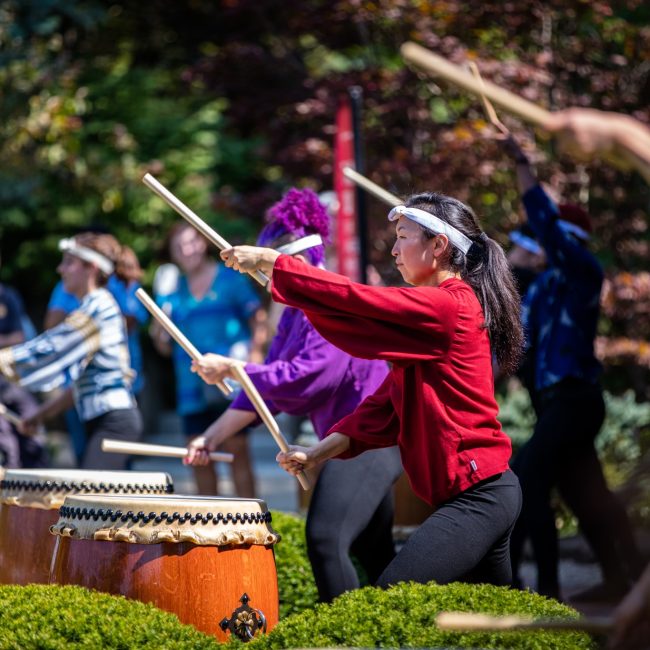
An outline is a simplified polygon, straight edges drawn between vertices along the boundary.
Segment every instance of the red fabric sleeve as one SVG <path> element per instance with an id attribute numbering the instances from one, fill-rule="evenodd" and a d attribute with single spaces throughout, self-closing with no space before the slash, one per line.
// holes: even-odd
<path id="1" fill-rule="evenodd" d="M 339 458 L 350 458 L 370 449 L 389 447 L 397 444 L 400 428 L 400 423 L 391 398 L 391 391 L 395 389 L 392 373 L 390 372 L 374 394 L 370 395 L 350 414 L 342 419 L 330 428 L 326 435 L 336 432 L 342 433 L 350 438 L 350 448 Z"/>
<path id="2" fill-rule="evenodd" d="M 317 330 L 334 345 L 354 356 L 371 359 L 382 359 L 396 363 L 438 359 L 445 356 L 454 335 L 458 311 L 457 303 L 449 292 L 435 287 L 410 287 L 400 288 L 372 287 L 352 282 L 343 276 L 311 266 L 287 255 L 281 255 L 276 261 L 273 272 L 272 293 L 274 300 L 302 309 Z"/>

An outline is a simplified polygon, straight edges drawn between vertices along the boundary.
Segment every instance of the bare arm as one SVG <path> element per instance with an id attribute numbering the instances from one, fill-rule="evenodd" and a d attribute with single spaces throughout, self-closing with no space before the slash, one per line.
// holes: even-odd
<path id="1" fill-rule="evenodd" d="M 572 108 L 552 113 L 545 125 L 546 129 L 556 137 L 562 150 L 578 160 L 583 161 L 602 159 L 624 169 L 636 169 L 650 184 L 650 128 L 645 124 L 627 115 L 590 109 Z"/>
<path id="2" fill-rule="evenodd" d="M 320 463 L 344 453 L 350 447 L 350 438 L 342 433 L 334 432 L 312 447 L 308 447 L 290 446 L 288 452 L 278 452 L 276 459 L 282 468 L 290 474 L 296 475 L 305 470 L 310 469 Z"/>

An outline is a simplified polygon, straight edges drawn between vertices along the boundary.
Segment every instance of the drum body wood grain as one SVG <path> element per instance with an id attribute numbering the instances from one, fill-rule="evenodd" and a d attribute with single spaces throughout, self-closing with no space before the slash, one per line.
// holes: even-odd
<path id="1" fill-rule="evenodd" d="M 226 623 L 238 618 L 234 611 L 244 607 L 242 638 L 246 636 L 246 624 L 251 637 L 265 628 L 268 632 L 278 621 L 278 588 L 273 546 L 278 537 L 268 525 L 269 514 L 264 503 L 256 500 L 180 496 L 176 497 L 103 498 L 73 497 L 66 500 L 59 520 L 52 530 L 57 536 L 51 571 L 51 583 L 74 584 L 147 602 L 177 615 L 180 621 L 225 641 L 235 630 Z"/>
<path id="2" fill-rule="evenodd" d="M 0 483 L 0 584 L 11 584 L 48 583 L 55 538 L 50 532 L 50 528 L 58 519 L 58 510 L 63 503 L 66 495 L 87 493 L 166 494 L 172 491 L 171 478 L 166 473 L 148 472 L 122 472 L 71 470 L 13 470 L 9 469 Z"/>
<path id="3" fill-rule="evenodd" d="M 57 509 L 48 510 L 12 505 L 0 504 L 0 584 L 25 585 L 31 583 L 48 583 L 51 559 L 55 541 L 48 529 L 57 521 L 58 513 Z"/>

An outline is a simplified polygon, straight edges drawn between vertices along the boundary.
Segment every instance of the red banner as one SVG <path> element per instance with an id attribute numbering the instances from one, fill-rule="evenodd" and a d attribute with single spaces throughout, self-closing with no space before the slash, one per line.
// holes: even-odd
<path id="1" fill-rule="evenodd" d="M 343 175 L 343 168 L 347 166 L 354 167 L 354 139 L 352 113 L 352 108 L 349 98 L 343 97 L 340 101 L 337 111 L 336 120 L 336 130 L 334 152 L 334 188 L 338 202 L 338 212 L 336 218 L 335 243 L 339 273 L 348 277 L 354 281 L 360 281 L 359 241 L 357 231 L 356 204 L 355 185 Z"/>

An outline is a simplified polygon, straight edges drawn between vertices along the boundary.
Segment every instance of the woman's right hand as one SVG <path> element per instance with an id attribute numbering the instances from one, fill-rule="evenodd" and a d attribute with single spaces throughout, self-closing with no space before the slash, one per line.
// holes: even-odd
<path id="1" fill-rule="evenodd" d="M 290 474 L 295 476 L 307 469 L 314 467 L 317 463 L 313 456 L 313 447 L 305 447 L 290 445 L 287 452 L 279 452 L 276 457 L 276 461 L 279 463 L 280 467 Z"/>
<path id="2" fill-rule="evenodd" d="M 216 449 L 216 446 L 208 435 L 202 434 L 191 440 L 188 446 L 188 454 L 184 457 L 183 461 L 184 465 L 201 466 L 207 465 L 211 462 L 209 454 Z"/>

